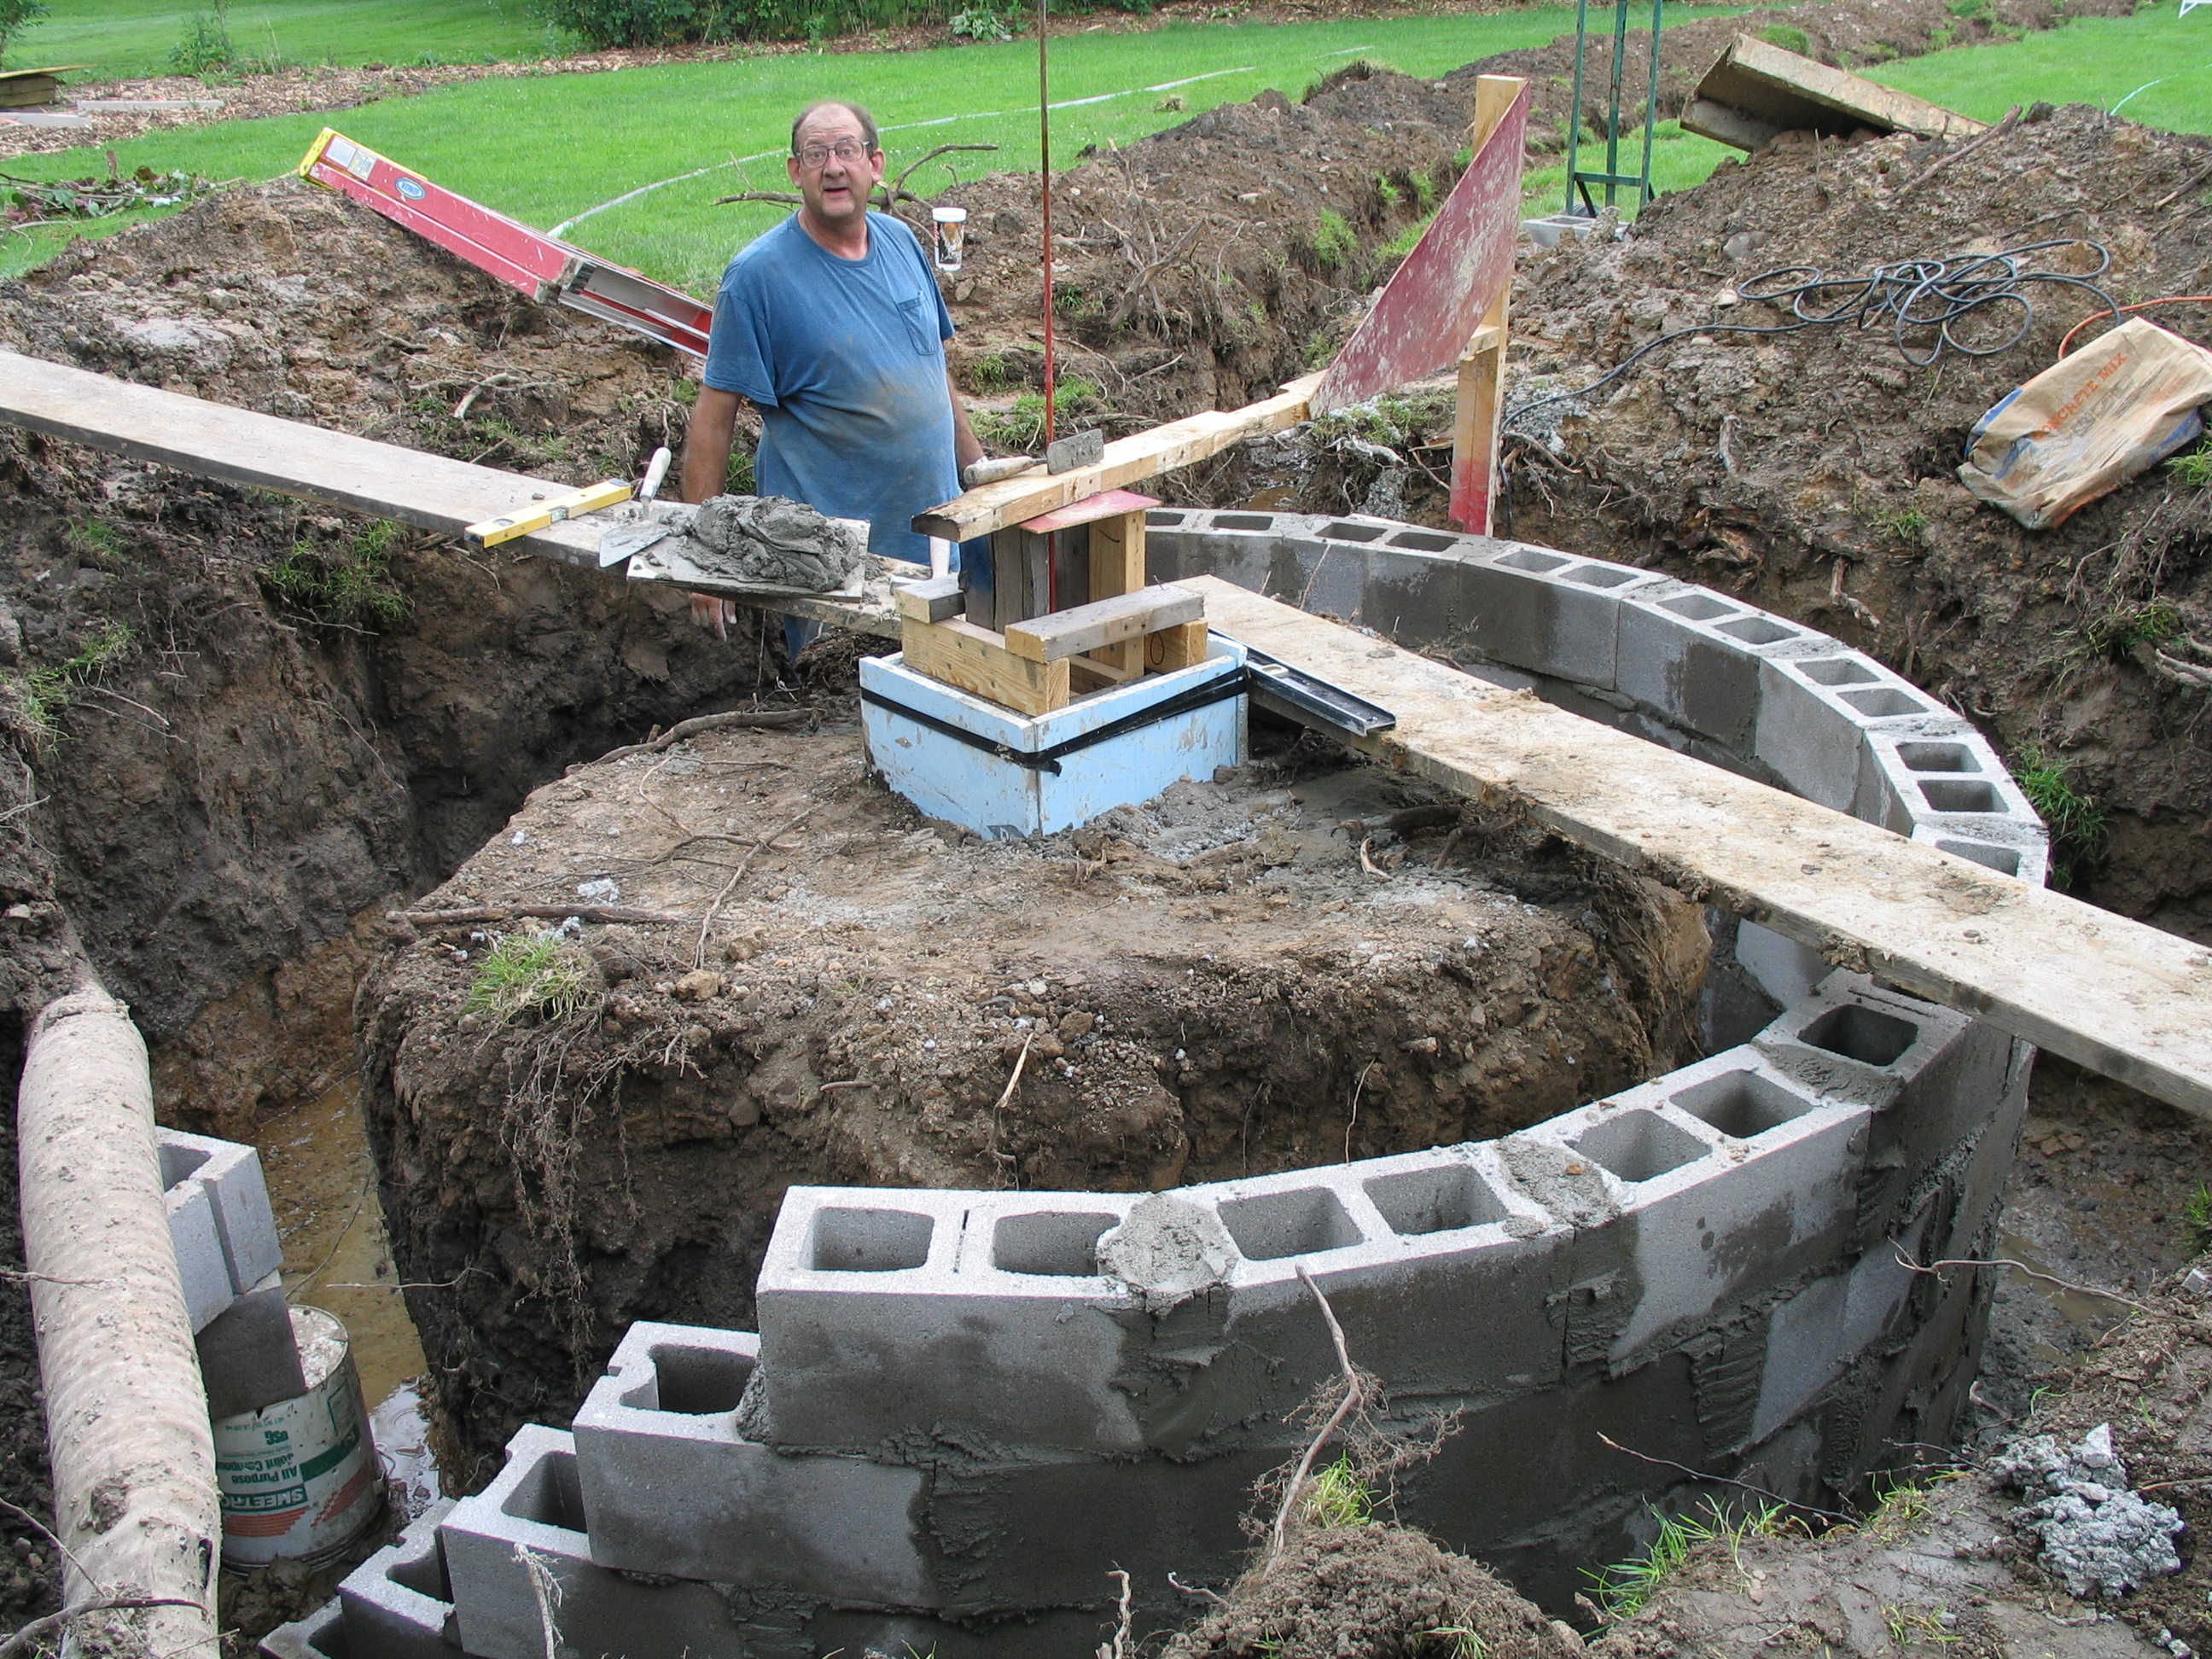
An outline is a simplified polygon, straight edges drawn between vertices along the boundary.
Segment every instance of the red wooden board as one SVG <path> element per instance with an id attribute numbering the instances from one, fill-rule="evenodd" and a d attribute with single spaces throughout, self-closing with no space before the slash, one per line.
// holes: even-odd
<path id="1" fill-rule="evenodd" d="M 1084 498 L 1045 514 L 1022 523 L 1019 528 L 1039 534 L 1066 529 L 1126 513 L 1159 506 L 1159 501 L 1125 489 L 1112 489 Z"/>
<path id="2" fill-rule="evenodd" d="M 1326 371 L 1310 404 L 1316 415 L 1347 406 L 1455 367 L 1489 304 L 1510 285 L 1522 207 L 1519 184 L 1529 101 L 1525 87 L 1462 175 L 1427 233 L 1398 270 L 1367 318 Z"/>

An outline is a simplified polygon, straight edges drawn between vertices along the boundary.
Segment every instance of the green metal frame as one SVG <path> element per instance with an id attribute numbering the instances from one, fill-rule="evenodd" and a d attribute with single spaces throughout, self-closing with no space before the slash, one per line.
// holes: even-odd
<path id="1" fill-rule="evenodd" d="M 1632 0 L 1615 0 L 1604 170 L 1586 172 L 1579 165 L 1585 58 L 1588 42 L 1589 0 L 1578 0 L 1572 108 L 1570 119 L 1566 214 L 1577 213 L 1578 194 L 1581 211 L 1593 218 L 1600 210 L 1591 193 L 1591 185 L 1602 185 L 1605 206 L 1616 205 L 1616 191 L 1624 186 L 1634 186 L 1638 206 L 1652 198 L 1651 161 L 1660 70 L 1660 43 L 1664 0 L 1651 0 L 1650 82 L 1644 100 L 1642 166 L 1638 174 L 1621 172 L 1620 152 L 1623 81 Z"/>

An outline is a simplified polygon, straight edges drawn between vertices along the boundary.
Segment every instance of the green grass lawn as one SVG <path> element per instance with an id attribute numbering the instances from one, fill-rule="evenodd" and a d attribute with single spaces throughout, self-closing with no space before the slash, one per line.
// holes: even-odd
<path id="1" fill-rule="evenodd" d="M 702 168 L 706 173 L 582 220 L 568 235 L 582 246 L 699 293 L 711 289 L 732 252 L 781 216 L 775 206 L 714 207 L 714 198 L 742 188 L 787 188 L 781 161 L 792 112 L 809 99 L 839 94 L 866 103 L 881 123 L 893 173 L 939 143 L 998 143 L 995 155 L 957 157 L 964 178 L 988 170 L 1033 170 L 1038 163 L 1034 41 L 908 53 L 795 55 L 640 68 L 611 73 L 482 81 L 346 111 L 331 118 L 339 130 L 451 188 L 545 229 L 632 190 Z M 1146 33 L 1073 34 L 1053 44 L 1054 100 L 1101 100 L 1054 112 L 1054 158 L 1064 165 L 1085 144 L 1128 141 L 1273 86 L 1295 99 L 1328 71 L 1360 57 L 1418 75 L 1434 75 L 1494 52 L 1545 43 L 1573 26 L 1572 9 L 1559 5 L 1496 15 L 1315 22 L 1179 25 Z M 266 179 L 293 167 L 324 122 L 314 115 L 239 122 L 153 134 L 114 147 L 123 167 L 186 167 L 214 179 Z M 40 179 L 82 176 L 106 167 L 99 149 L 19 157 L 9 169 Z M 0 271 L 24 268 L 43 237 L 14 236 Z M 1158 84 L 1184 81 L 1182 112 L 1162 111 Z M 914 179 L 926 194 L 952 182 L 939 163 Z"/>
<path id="2" fill-rule="evenodd" d="M 1868 70 L 1869 77 L 1984 121 L 1996 121 L 2013 104 L 2094 102 L 2146 125 L 2181 131 L 2212 132 L 2212 7 L 2200 8 L 2186 19 L 2179 15 L 2179 0 L 2155 0 L 2130 18 L 2085 18 L 2016 41 L 1948 51 Z"/>
<path id="3" fill-rule="evenodd" d="M 233 0 L 227 16 L 233 41 L 242 55 L 302 64 L 466 63 L 544 57 L 559 44 L 519 0 Z M 49 0 L 51 13 L 9 40 L 6 61 L 10 69 L 61 64 L 90 64 L 103 78 L 125 78 L 172 73 L 168 55 L 197 14 L 212 14 L 212 5 L 195 5 L 188 0 Z"/>

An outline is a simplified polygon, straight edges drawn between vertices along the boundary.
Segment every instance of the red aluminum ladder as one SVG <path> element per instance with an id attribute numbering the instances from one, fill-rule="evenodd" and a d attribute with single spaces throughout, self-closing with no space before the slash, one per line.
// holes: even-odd
<path id="1" fill-rule="evenodd" d="M 558 304 L 608 320 L 693 356 L 706 356 L 713 308 L 683 292 L 601 259 L 453 193 L 327 127 L 313 143 L 297 170 L 304 179 L 349 197 L 541 302 Z"/>

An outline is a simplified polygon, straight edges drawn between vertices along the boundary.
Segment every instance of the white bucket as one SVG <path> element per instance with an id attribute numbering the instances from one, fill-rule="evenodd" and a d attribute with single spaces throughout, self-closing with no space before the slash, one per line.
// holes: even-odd
<path id="1" fill-rule="evenodd" d="M 249 1567 L 286 1558 L 315 1564 L 337 1553 L 376 1520 L 385 1496 L 380 1468 L 369 1434 L 362 1395 L 345 1328 L 336 1317 L 319 1309 L 299 1307 L 289 1311 L 308 1390 L 300 1396 L 214 1422 L 212 1425 L 226 1563 Z"/>

